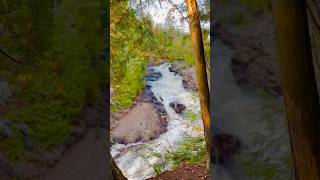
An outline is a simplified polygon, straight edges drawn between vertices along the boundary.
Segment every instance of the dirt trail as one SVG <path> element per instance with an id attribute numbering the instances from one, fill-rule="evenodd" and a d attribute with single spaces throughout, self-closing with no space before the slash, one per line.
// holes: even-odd
<path id="1" fill-rule="evenodd" d="M 103 129 L 93 128 L 89 128 L 86 137 L 72 147 L 65 153 L 60 161 L 46 173 L 45 177 L 40 179 L 47 180 L 105 180 L 107 177 L 107 154 L 106 136 Z"/>

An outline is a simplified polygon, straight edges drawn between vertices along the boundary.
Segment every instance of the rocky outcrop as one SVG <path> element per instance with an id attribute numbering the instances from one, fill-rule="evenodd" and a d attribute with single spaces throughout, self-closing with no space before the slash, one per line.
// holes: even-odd
<path id="1" fill-rule="evenodd" d="M 274 95 L 281 95 L 281 84 L 279 74 L 279 66 L 276 57 L 276 47 L 274 26 L 271 12 L 267 10 L 253 11 L 248 10 L 245 6 L 234 5 L 237 3 L 223 4 L 217 3 L 215 10 L 217 15 L 215 18 L 215 29 L 218 39 L 222 40 L 227 45 L 231 47 L 235 52 L 232 58 L 232 69 L 236 82 L 242 87 L 246 86 L 260 88 Z M 237 14 L 241 14 L 245 25 L 237 24 L 233 20 Z M 235 13 L 228 16 L 230 17 L 221 16 L 228 11 L 235 11 Z"/>
<path id="2" fill-rule="evenodd" d="M 157 137 L 157 136 L 165 131 L 165 118 L 159 118 L 156 110 L 153 105 L 149 103 L 140 102 L 134 106 L 126 116 L 119 120 L 119 125 L 113 130 L 112 135 L 115 142 L 127 144 L 128 143 L 133 143 L 141 140 L 146 141 L 150 140 Z"/>
<path id="3" fill-rule="evenodd" d="M 147 74 L 144 78 L 145 81 L 156 81 L 162 78 L 162 74 L 159 72 L 158 72 L 151 68 L 148 68 L 147 73 Z"/>
<path id="4" fill-rule="evenodd" d="M 226 160 L 230 160 L 231 159 L 237 154 L 240 152 L 241 144 L 240 140 L 235 136 L 222 131 L 216 128 L 213 128 L 212 132 L 211 137 L 213 143 L 211 143 L 211 162 L 216 163 L 222 163 Z"/>
<path id="5" fill-rule="evenodd" d="M 196 74 L 194 66 L 186 66 L 185 62 L 181 61 L 175 61 L 170 64 L 172 65 L 169 69 L 170 71 L 175 73 L 178 74 L 183 77 L 182 83 L 184 88 L 188 90 L 195 91 L 199 90 L 198 89 L 196 79 Z"/>
<path id="6" fill-rule="evenodd" d="M 127 109 L 116 113 L 111 113 L 111 138 L 113 142 L 121 143 L 125 144 L 132 143 L 142 140 L 147 141 L 157 137 L 162 133 L 166 131 L 166 124 L 167 114 L 164 106 L 161 101 L 156 98 L 150 88 L 152 88 L 147 84 L 138 96 L 133 104 L 132 108 Z M 162 73 L 158 72 L 151 68 L 148 68 L 146 76 L 144 78 L 145 81 L 156 81 L 162 78 Z"/>

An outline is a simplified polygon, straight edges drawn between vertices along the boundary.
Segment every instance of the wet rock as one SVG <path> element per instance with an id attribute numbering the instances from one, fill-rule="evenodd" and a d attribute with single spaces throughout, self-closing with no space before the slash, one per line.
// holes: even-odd
<path id="1" fill-rule="evenodd" d="M 175 101 L 174 102 L 170 102 L 169 105 L 177 114 L 181 114 L 185 109 L 185 105 Z"/>
<path id="2" fill-rule="evenodd" d="M 174 73 L 175 75 L 179 74 L 179 72 L 177 68 L 173 66 L 171 66 L 170 68 L 169 66 L 169 71 Z"/>
<path id="3" fill-rule="evenodd" d="M 161 118 L 157 111 L 151 103 L 139 102 L 131 109 L 123 118 L 119 120 L 119 125 L 111 131 L 112 139 L 116 142 L 126 144 L 136 142 L 140 140 L 147 141 L 157 137 L 166 130 L 163 118 Z"/>
<path id="4" fill-rule="evenodd" d="M 221 17 L 217 17 L 215 29 L 220 39 L 234 51 L 231 64 L 233 73 L 235 80 L 239 86 L 244 87 L 257 88 L 265 90 L 271 94 L 277 96 L 281 95 L 281 85 L 279 76 L 278 63 L 276 59 L 276 51 L 274 39 L 275 35 L 273 26 L 272 14 L 265 12 L 254 15 L 252 14 L 251 18 L 246 26 L 241 27 L 241 30 L 230 21 L 226 21 Z M 216 7 L 220 14 L 225 14 L 222 12 L 226 12 L 235 7 L 226 5 L 221 5 L 221 7 Z M 248 10 L 242 9 L 243 13 Z"/>
<path id="5" fill-rule="evenodd" d="M 144 78 L 144 80 L 149 81 L 156 81 L 162 78 L 162 74 L 159 72 L 155 71 L 155 70 L 150 68 L 150 69 L 147 70 L 147 74 Z"/>
<path id="6" fill-rule="evenodd" d="M 212 157 L 211 161 L 214 163 L 221 163 L 225 161 L 226 160 L 230 159 L 235 155 L 239 153 L 241 147 L 241 143 L 239 139 L 233 135 L 222 132 L 219 130 L 215 130 L 212 134 L 213 137 L 211 137 L 213 142 L 211 145 L 211 151 Z"/>
<path id="7" fill-rule="evenodd" d="M 175 75 L 178 74 L 183 77 L 182 83 L 184 88 L 188 90 L 197 91 L 198 89 L 196 80 L 196 76 L 195 67 L 193 66 L 186 66 L 184 62 L 182 61 L 174 61 L 169 69 L 170 71 L 175 73 Z"/>

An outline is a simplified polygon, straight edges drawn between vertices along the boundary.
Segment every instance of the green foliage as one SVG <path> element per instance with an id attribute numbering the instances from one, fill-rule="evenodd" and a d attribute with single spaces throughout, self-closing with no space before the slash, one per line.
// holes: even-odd
<path id="1" fill-rule="evenodd" d="M 167 151 L 165 158 L 169 160 L 173 163 L 174 166 L 178 166 L 184 163 L 194 164 L 199 163 L 206 161 L 207 155 L 206 147 L 205 144 L 204 137 L 200 136 L 194 137 L 188 134 L 185 134 L 183 139 L 178 144 L 178 149 L 176 150 Z"/>
<path id="2" fill-rule="evenodd" d="M 244 169 L 243 173 L 245 176 L 250 177 L 256 179 L 260 179 L 269 180 L 273 178 L 278 172 L 277 168 L 275 165 L 267 164 L 263 162 L 252 161 L 248 160 L 244 160 L 239 162 L 241 163 L 243 169 Z M 250 168 L 254 167 L 254 170 Z"/>
<path id="3" fill-rule="evenodd" d="M 142 78 L 145 74 L 145 64 L 147 63 L 147 59 L 146 58 L 142 59 L 134 58 L 126 65 L 128 65 L 128 69 L 122 80 L 118 83 L 114 85 L 114 89 L 116 93 L 116 94 L 113 98 L 113 102 L 117 102 L 113 105 L 112 109 L 113 111 L 117 111 L 119 109 L 125 109 L 131 106 L 134 100 L 138 94 L 139 92 L 144 86 L 145 85 Z"/>
<path id="4" fill-rule="evenodd" d="M 128 1 L 110 1 L 111 9 L 111 22 L 110 26 L 111 38 L 111 57 L 110 55 L 111 66 L 110 70 L 111 86 L 114 92 L 112 99 L 112 111 L 115 112 L 122 109 L 125 109 L 131 106 L 139 92 L 144 86 L 143 76 L 145 75 L 146 67 L 149 61 L 149 57 L 151 53 L 151 50 L 154 45 L 153 40 L 152 23 L 149 16 L 138 17 L 132 9 L 128 5 Z"/>
<path id="5" fill-rule="evenodd" d="M 21 48 L 25 51 L 34 53 L 20 53 L 21 58 L 25 58 L 32 61 L 32 65 L 14 66 L 11 65 L 3 69 L 14 88 L 14 93 L 19 99 L 20 103 L 11 107 L 10 111 L 5 114 L 6 118 L 16 122 L 25 123 L 30 127 L 30 137 L 33 145 L 38 148 L 49 148 L 53 146 L 64 142 L 69 135 L 70 127 L 70 122 L 80 111 L 85 104 L 95 101 L 99 92 L 99 84 L 106 79 L 105 73 L 106 65 L 98 58 L 103 48 L 103 43 L 100 13 L 100 1 L 97 0 L 88 2 L 84 0 L 80 0 L 76 2 L 71 0 L 63 1 L 58 5 L 59 11 L 53 14 L 52 5 L 52 1 L 46 1 L 34 0 L 26 4 L 22 4 L 22 10 L 18 9 L 18 13 L 27 14 L 32 21 L 27 21 L 32 28 L 30 34 L 22 35 L 21 39 L 33 38 L 29 41 L 35 43 L 32 47 L 32 51 L 28 48 L 29 40 L 21 41 L 21 45 L 15 45 L 18 47 L 12 49 L 13 54 L 18 54 L 17 49 Z M 9 152 L 16 148 L 12 143 L 8 143 L 6 148 Z M 19 21 L 17 23 L 19 30 L 24 31 L 24 23 Z M 18 135 L 15 139 L 11 141 L 18 142 Z M 7 47 L 11 45 L 8 40 Z M 7 29 L 11 32 L 15 29 Z"/>
<path id="6" fill-rule="evenodd" d="M 158 25 L 154 25 L 150 16 L 140 12 L 136 13 L 129 5 L 128 1 L 112 0 L 110 3 L 110 11 L 111 15 L 110 24 L 110 40 L 111 54 L 110 58 L 111 66 L 111 74 L 110 74 L 112 93 L 112 111 L 115 112 L 131 107 L 136 97 L 144 86 L 143 78 L 146 68 L 149 63 L 150 59 L 156 63 L 160 60 L 172 61 L 175 60 L 184 60 L 187 65 L 194 65 L 194 58 L 192 52 L 192 46 L 190 34 L 178 30 L 173 27 L 174 23 L 169 21 L 172 17 L 168 15 L 168 20 L 165 27 Z M 210 57 L 210 45 L 208 37 L 209 33 L 208 31 L 203 30 L 204 47 L 206 52 L 206 56 L 209 61 Z M 207 7 L 205 9 L 209 10 L 209 1 L 206 2 Z"/>
<path id="7" fill-rule="evenodd" d="M 195 113 L 191 111 L 187 111 L 183 114 L 185 114 L 186 119 L 191 120 L 189 121 L 194 122 L 198 119 L 200 119 L 200 114 L 199 113 Z"/>

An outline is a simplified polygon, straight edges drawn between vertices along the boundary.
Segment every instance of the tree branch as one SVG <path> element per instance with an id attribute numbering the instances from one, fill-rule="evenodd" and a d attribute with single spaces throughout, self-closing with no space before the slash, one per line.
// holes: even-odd
<path id="1" fill-rule="evenodd" d="M 0 52 L 6 57 L 10 60 L 18 64 L 23 64 L 24 62 L 19 61 L 12 57 L 10 55 L 0 48 Z"/>
<path id="2" fill-rule="evenodd" d="M 313 0 L 306 0 L 307 9 L 309 10 L 315 24 L 318 30 L 320 31 L 320 12 L 318 7 L 317 6 L 316 2 Z"/>
<path id="3" fill-rule="evenodd" d="M 188 18 L 187 19 L 179 9 L 175 3 L 174 3 L 170 0 L 167 1 L 180 13 L 180 14 L 184 20 L 186 20 L 187 23 L 189 23 Z"/>

